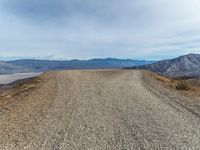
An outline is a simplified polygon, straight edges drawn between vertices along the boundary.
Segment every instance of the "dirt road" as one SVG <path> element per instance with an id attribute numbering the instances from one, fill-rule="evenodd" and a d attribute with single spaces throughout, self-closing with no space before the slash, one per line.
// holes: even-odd
<path id="1" fill-rule="evenodd" d="M 59 149 L 66 150 L 78 150 L 89 149 L 93 150 L 97 149 L 108 150 L 112 149 L 116 150 L 135 149 L 183 149 L 187 150 L 192 149 L 200 149 L 200 122 L 198 109 L 192 112 L 186 105 L 181 103 L 182 96 L 173 95 L 156 91 L 144 82 L 140 71 L 112 70 L 101 70 L 99 71 L 65 71 L 48 73 L 41 76 L 42 82 L 28 94 L 25 94 L 24 96 L 0 105 L 0 149 L 34 149 L 55 150 Z M 195 108 L 200 107 L 198 102 L 195 102 Z M 194 99 L 188 99 L 188 101 L 194 101 Z"/>

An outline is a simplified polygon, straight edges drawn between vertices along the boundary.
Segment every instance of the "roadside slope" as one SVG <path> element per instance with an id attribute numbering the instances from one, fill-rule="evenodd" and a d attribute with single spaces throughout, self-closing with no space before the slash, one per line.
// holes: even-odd
<path id="1" fill-rule="evenodd" d="M 169 103 L 180 99 L 179 95 L 174 95 L 170 98 L 168 93 L 163 93 L 155 89 L 151 90 L 149 83 L 144 81 L 141 71 L 123 70 L 102 70 L 94 71 L 65 71 L 48 73 L 42 76 L 37 88 L 35 88 L 28 94 L 13 103 L 3 104 L 1 108 L 11 105 L 11 109 L 5 109 L 3 113 L 0 113 L 0 145 L 5 149 L 98 149 L 200 149 L 200 144 L 199 140 L 200 136 L 200 121 L 199 116 L 195 114 L 179 101 L 179 103 Z M 200 106 L 196 101 L 195 106 Z M 187 99 L 193 102 L 194 99 Z"/>

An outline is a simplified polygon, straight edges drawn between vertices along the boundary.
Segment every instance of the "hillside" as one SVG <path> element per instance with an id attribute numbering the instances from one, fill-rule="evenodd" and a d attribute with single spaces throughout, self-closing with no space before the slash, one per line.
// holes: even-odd
<path id="1" fill-rule="evenodd" d="M 0 65 L 0 74 L 18 73 L 27 72 L 40 72 L 52 70 L 56 70 L 73 69 L 95 69 L 114 68 L 120 68 L 134 66 L 142 65 L 146 64 L 153 63 L 153 61 L 137 60 L 125 59 L 118 59 L 109 58 L 105 59 L 99 59 L 83 60 L 79 60 L 59 61 L 40 60 L 28 59 L 24 59 L 20 60 L 10 61 L 1 62 Z"/>
<path id="2" fill-rule="evenodd" d="M 159 61 L 155 63 L 146 65 L 132 67 L 129 69 L 144 69 L 170 77 L 195 77 L 200 76 L 200 54 L 187 54 L 189 55 L 182 56 L 174 59 Z"/>

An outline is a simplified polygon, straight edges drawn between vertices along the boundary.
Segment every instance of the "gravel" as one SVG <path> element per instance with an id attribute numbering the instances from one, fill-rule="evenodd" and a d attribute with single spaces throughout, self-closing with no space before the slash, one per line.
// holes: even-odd
<path id="1" fill-rule="evenodd" d="M 193 149 L 200 150 L 200 121 L 199 116 L 189 111 L 185 105 L 181 105 L 181 96 L 176 94 L 170 97 L 168 96 L 172 93 L 160 92 L 162 87 L 158 90 L 152 88 L 144 83 L 141 71 L 125 70 L 93 70 L 89 71 L 64 71 L 47 73 L 42 75 L 43 81 L 40 85 L 24 97 L 15 100 L 0 107 L 0 113 L 3 107 L 5 110 L 0 115 L 0 149 L 7 149 L 20 150 L 24 149 L 65 150 L 103 149 L 108 150 L 112 149 L 116 150 L 135 149 L 147 150 L 152 149 L 182 149 L 186 150 Z M 188 101 L 194 101 L 191 97 Z M 200 103 L 195 102 L 196 106 Z"/>

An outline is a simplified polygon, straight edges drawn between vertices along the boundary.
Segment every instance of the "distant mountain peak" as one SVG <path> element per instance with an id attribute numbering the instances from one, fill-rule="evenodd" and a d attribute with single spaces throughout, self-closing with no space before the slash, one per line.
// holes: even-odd
<path id="1" fill-rule="evenodd" d="M 171 59 L 167 60 L 159 61 L 155 63 L 147 65 L 133 67 L 131 68 L 138 69 L 144 69 L 161 74 L 166 76 L 173 77 L 193 76 L 200 76 L 200 54 L 190 53 L 190 54 L 178 57 L 179 58 Z"/>

